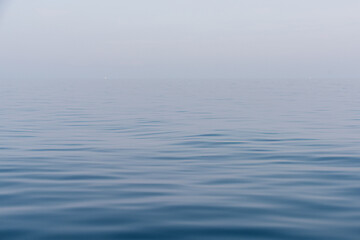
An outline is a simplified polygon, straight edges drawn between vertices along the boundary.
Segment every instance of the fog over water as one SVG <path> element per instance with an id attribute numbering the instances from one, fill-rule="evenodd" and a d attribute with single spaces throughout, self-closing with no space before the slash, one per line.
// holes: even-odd
<path id="1" fill-rule="evenodd" d="M 100 2 L 96 0 L 78 1 L 65 0 L 59 1 L 37 0 L 12 0 L 6 10 L 6 14 L 1 27 L 0 63 L 2 67 L 1 76 L 21 79 L 26 78 L 97 78 L 107 76 L 113 78 L 301 78 L 335 78 L 339 77 L 356 78 L 360 76 L 357 64 L 360 59 L 360 31 L 360 20 L 358 13 L 360 2 L 356 0 L 339 1 L 335 0 L 297 1 L 275 0 L 271 1 L 261 0 L 246 1 L 230 0 L 176 0 L 172 1 L 160 0 L 149 1 L 143 0 L 126 1 L 106 0 Z"/>
<path id="2" fill-rule="evenodd" d="M 239 240 L 358 240 L 360 217 L 360 74 L 358 65 L 360 61 L 359 0 L 332 1 L 238 0 L 134 0 L 130 1 L 104 0 L 51 1 L 47 0 L 0 0 L 0 239 L 13 240 L 98 240 L 135 239 L 158 240 Z"/>

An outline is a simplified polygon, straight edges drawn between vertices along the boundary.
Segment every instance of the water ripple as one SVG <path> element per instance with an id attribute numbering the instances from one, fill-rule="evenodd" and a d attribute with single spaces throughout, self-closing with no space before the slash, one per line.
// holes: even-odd
<path id="1" fill-rule="evenodd" d="M 342 83 L 306 86 L 299 83 L 238 81 L 232 82 L 230 87 L 225 84 L 177 83 L 156 84 L 150 88 L 148 83 L 99 83 L 92 86 L 88 84 L 51 86 L 8 87 L 1 90 L 0 149 L 0 236 L 4 239 L 62 239 L 237 239 L 272 240 L 287 239 L 336 240 L 340 239 L 355 240 L 359 239 L 360 205 L 360 130 L 358 124 L 360 109 L 356 101 L 360 86 Z M 337 89 L 342 84 L 347 94 L 341 95 Z"/>

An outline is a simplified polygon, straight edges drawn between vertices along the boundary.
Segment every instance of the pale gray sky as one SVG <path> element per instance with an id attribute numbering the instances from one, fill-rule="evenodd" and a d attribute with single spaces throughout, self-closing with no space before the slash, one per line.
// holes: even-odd
<path id="1" fill-rule="evenodd" d="M 0 19 L 0 78 L 34 79 L 39 78 L 101 78 L 106 75 L 112 78 L 285 78 L 319 77 L 324 78 L 350 77 L 355 78 L 360 77 L 360 69 L 358 65 L 360 61 L 360 0 L 304 0 L 300 1 L 280 0 L 111 0 L 10 0 Z"/>

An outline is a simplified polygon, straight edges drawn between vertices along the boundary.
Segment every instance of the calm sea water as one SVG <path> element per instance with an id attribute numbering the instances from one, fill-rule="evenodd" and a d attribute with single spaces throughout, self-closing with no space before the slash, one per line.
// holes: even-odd
<path id="1" fill-rule="evenodd" d="M 222 80 L 172 81 L 168 80 L 130 81 L 85 81 L 1 82 L 0 89 L 0 239 L 87 239 L 263 239 L 270 240 L 293 239 L 359 240 L 360 234 L 360 81 L 338 80 Z"/>

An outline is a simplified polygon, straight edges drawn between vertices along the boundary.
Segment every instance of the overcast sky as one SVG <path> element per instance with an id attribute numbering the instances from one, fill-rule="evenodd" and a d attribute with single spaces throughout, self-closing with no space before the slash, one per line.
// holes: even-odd
<path id="1" fill-rule="evenodd" d="M 119 78 L 299 78 L 309 77 L 334 78 L 342 77 L 360 78 L 360 0 L 354 0 L 205 0 L 30 0 L 10 0 L 5 8 L 0 13 L 0 78 L 4 79 L 17 78 L 21 79 L 52 78 Z"/>

